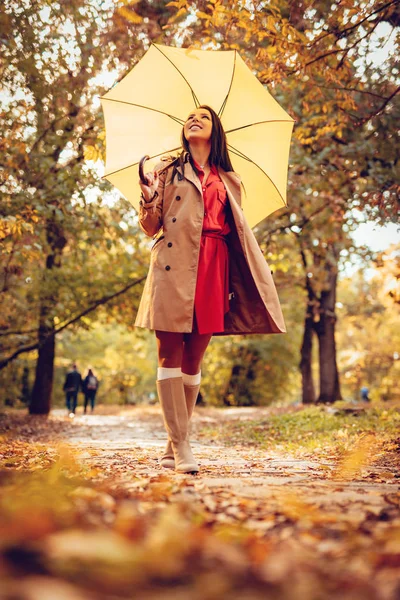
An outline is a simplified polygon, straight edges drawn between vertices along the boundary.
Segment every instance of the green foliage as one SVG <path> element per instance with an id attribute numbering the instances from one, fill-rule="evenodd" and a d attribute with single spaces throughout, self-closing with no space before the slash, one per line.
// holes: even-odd
<path id="1" fill-rule="evenodd" d="M 60 335 L 58 346 L 58 356 L 56 360 L 54 398 L 57 405 L 64 405 L 64 394 L 62 390 L 66 372 L 72 363 L 76 363 L 82 375 L 85 376 L 88 368 L 92 368 L 100 383 L 96 399 L 98 403 L 113 404 L 119 404 L 147 402 L 154 396 L 157 364 L 157 358 L 154 334 L 136 329 L 133 333 L 123 325 L 109 324 L 100 321 L 91 325 L 87 331 L 80 330 L 75 333 L 66 331 Z"/>
<path id="2" fill-rule="evenodd" d="M 226 422 L 216 431 L 212 428 L 205 427 L 201 433 L 206 437 L 215 438 L 227 445 L 243 444 L 254 445 L 263 449 L 282 448 L 289 454 L 298 450 L 308 450 L 343 453 L 351 449 L 357 439 L 361 436 L 372 434 L 389 441 L 398 432 L 400 423 L 400 413 L 397 406 L 388 406 L 377 404 L 366 408 L 364 412 L 344 412 L 345 403 L 337 402 L 334 410 L 319 405 L 306 407 L 287 413 L 270 415 L 265 419 Z"/>
<path id="3" fill-rule="evenodd" d="M 202 383 L 202 389 L 206 402 L 217 405 L 225 404 L 231 406 L 266 405 L 277 401 L 292 400 L 298 397 L 299 379 L 297 364 L 297 347 L 294 342 L 295 335 L 287 337 L 279 336 L 235 337 L 224 340 L 215 338 L 208 349 L 204 362 L 204 375 Z"/>
<path id="4" fill-rule="evenodd" d="M 393 400 L 399 399 L 398 383 L 400 375 L 400 359 L 398 350 L 400 346 L 400 331 L 398 325 L 400 316 L 399 271 L 399 248 L 394 246 L 379 256 L 375 264 L 376 268 L 367 272 L 359 271 L 356 275 L 341 282 L 339 288 L 341 303 L 339 310 L 340 318 L 338 329 L 338 342 L 341 350 L 339 354 L 339 368 L 341 372 L 344 392 L 347 397 L 359 398 L 361 387 L 368 386 L 372 399 Z"/>
<path id="5" fill-rule="evenodd" d="M 125 8 L 117 4 L 108 8 L 82 0 L 64 5 L 43 1 L 21 5 L 11 0 L 7 0 L 0 10 L 4 44 L 0 50 L 3 90 L 0 115 L 3 133 L 0 149 L 6 159 L 2 164 L 2 210 L 0 229 L 3 252 L 0 259 L 1 287 L 0 300 L 1 358 L 5 361 L 35 346 L 39 337 L 53 334 L 72 321 L 76 327 L 88 327 L 92 319 L 91 309 L 101 304 L 103 319 L 133 324 L 141 288 L 137 285 L 107 304 L 106 299 L 145 275 L 148 244 L 140 233 L 132 206 L 112 193 L 108 182 L 100 180 L 98 157 L 104 150 L 104 126 L 98 100 L 104 89 L 98 76 L 115 69 L 120 77 L 143 52 L 143 43 L 151 31 L 155 39 L 169 13 L 165 6 Z M 87 151 L 94 145 L 97 153 Z"/>

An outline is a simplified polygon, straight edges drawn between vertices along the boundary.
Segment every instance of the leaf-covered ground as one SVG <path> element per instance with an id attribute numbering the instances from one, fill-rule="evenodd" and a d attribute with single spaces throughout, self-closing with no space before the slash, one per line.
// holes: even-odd
<path id="1" fill-rule="evenodd" d="M 196 409 L 193 427 L 194 450 L 202 469 L 197 476 L 179 475 L 159 467 L 157 461 L 166 440 L 158 407 L 98 409 L 95 414 L 69 419 L 62 410 L 55 410 L 50 418 L 33 418 L 15 410 L 0 415 L 1 448 L 0 455 L 0 554 L 1 600 L 161 599 L 214 600 L 221 599 L 322 600 L 397 600 L 400 596 L 400 542 L 399 439 L 400 409 L 399 405 L 357 406 L 224 409 Z"/>

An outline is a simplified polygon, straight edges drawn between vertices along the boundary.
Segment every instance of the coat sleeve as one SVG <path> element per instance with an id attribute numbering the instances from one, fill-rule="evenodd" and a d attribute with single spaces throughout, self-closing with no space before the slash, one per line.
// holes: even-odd
<path id="1" fill-rule="evenodd" d="M 145 202 L 142 198 L 139 203 L 139 224 L 144 233 L 149 236 L 154 236 L 162 226 L 163 220 L 163 211 L 164 191 L 167 172 L 165 171 L 159 176 L 159 184 L 157 189 L 158 195 L 152 202 Z M 155 170 L 165 167 L 165 162 L 162 162 L 156 165 Z"/>

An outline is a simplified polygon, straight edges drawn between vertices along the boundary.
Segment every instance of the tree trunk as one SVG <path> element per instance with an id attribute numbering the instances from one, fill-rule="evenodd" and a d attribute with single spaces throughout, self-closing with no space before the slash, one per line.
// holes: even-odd
<path id="1" fill-rule="evenodd" d="M 254 388 L 252 384 L 255 378 L 255 370 L 259 357 L 258 352 L 245 346 L 240 346 L 238 350 L 238 357 L 232 367 L 231 376 L 223 395 L 223 403 L 227 406 L 252 406 L 256 404 L 254 396 Z"/>
<path id="2" fill-rule="evenodd" d="M 319 332 L 318 336 L 319 342 L 319 359 L 320 381 L 320 393 L 318 398 L 318 402 L 326 403 L 327 402 L 334 402 L 336 398 L 336 388 L 337 374 L 335 360 L 335 342 L 334 338 L 335 322 L 333 317 L 329 315 L 323 314 L 318 328 Z"/>
<path id="3" fill-rule="evenodd" d="M 240 394 L 240 391 L 243 386 L 243 381 L 245 378 L 245 368 L 241 361 L 243 352 L 243 347 L 239 347 L 239 362 L 232 365 L 231 375 L 223 395 L 223 402 L 225 406 L 237 406 L 238 398 Z"/>
<path id="4" fill-rule="evenodd" d="M 23 402 L 27 405 L 29 404 L 30 397 L 29 380 L 29 369 L 26 365 L 23 369 L 22 379 L 21 400 Z"/>
<path id="5" fill-rule="evenodd" d="M 52 286 L 51 275 L 52 269 L 60 266 L 62 252 L 67 242 L 60 226 L 53 220 L 49 220 L 46 231 L 47 239 L 51 253 L 47 256 L 45 273 L 42 284 L 42 293 L 40 301 L 38 337 L 39 345 L 34 384 L 29 409 L 30 414 L 49 414 L 51 406 L 54 368 L 55 348 L 55 339 L 54 308 L 57 302 L 58 292 L 57 288 Z"/>
<path id="6" fill-rule="evenodd" d="M 315 403 L 316 397 L 312 371 L 312 353 L 313 331 L 313 318 L 309 316 L 308 307 L 307 308 L 307 314 L 305 320 L 303 339 L 301 350 L 301 356 L 300 367 L 302 378 L 302 401 L 304 404 L 309 403 Z"/>
<path id="7" fill-rule="evenodd" d="M 53 319 L 49 319 L 45 306 L 41 307 L 39 330 L 39 346 L 38 357 L 36 366 L 35 379 L 29 409 L 30 414 L 46 414 L 50 413 L 53 382 L 54 363 L 55 353 L 55 346 L 54 323 Z"/>
<path id="8" fill-rule="evenodd" d="M 335 390 L 334 394 L 335 396 L 335 400 L 342 400 L 342 397 L 340 387 L 339 373 L 338 371 L 336 359 L 336 345 L 335 348 L 335 367 L 336 371 L 335 384 Z"/>
<path id="9" fill-rule="evenodd" d="M 320 384 L 320 392 L 317 402 L 324 403 L 330 403 L 340 398 L 340 386 L 336 358 L 335 330 L 336 318 L 335 310 L 336 296 L 337 274 L 336 269 L 332 269 L 329 278 L 329 289 L 321 293 L 320 308 L 320 320 L 315 329 L 317 333 L 319 342 L 319 362 Z"/>

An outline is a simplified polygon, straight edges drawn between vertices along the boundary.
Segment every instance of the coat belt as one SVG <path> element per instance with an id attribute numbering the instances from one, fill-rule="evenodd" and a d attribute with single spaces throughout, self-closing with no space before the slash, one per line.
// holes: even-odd
<path id="1" fill-rule="evenodd" d="M 226 242 L 227 244 L 227 241 L 226 236 L 220 233 L 216 232 L 209 232 L 205 231 L 207 232 L 202 232 L 202 237 L 208 237 L 218 239 L 220 239 Z"/>

